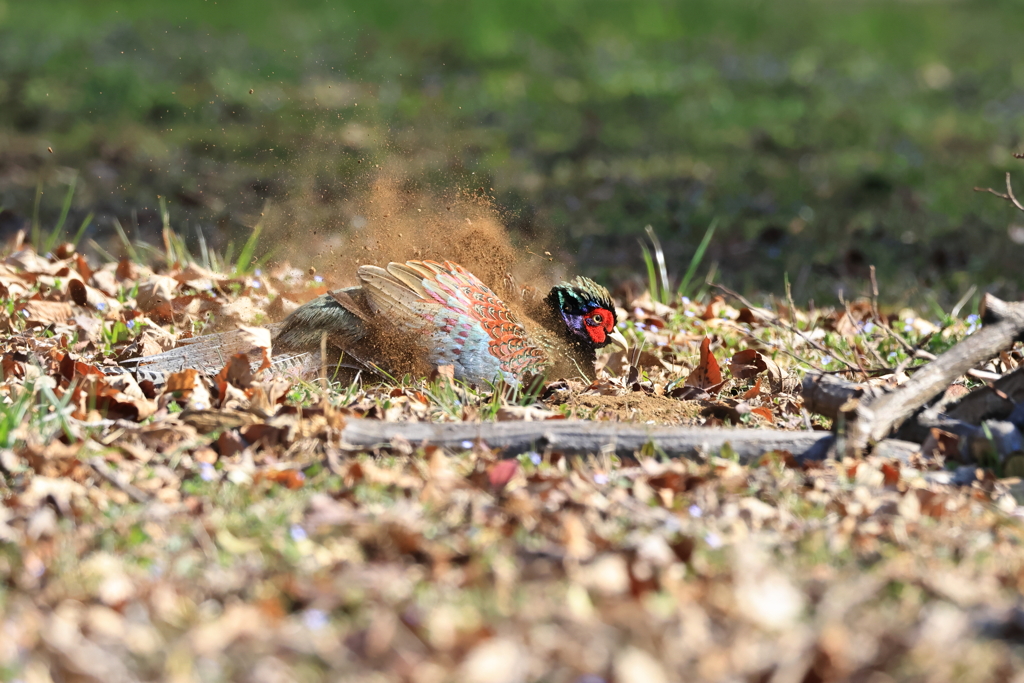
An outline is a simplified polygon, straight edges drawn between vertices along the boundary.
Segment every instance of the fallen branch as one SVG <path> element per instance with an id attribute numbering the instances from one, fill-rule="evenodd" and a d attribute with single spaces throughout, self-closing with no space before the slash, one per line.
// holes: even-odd
<path id="1" fill-rule="evenodd" d="M 343 443 L 349 447 L 369 449 L 390 446 L 394 439 L 416 445 L 431 445 L 455 449 L 468 447 L 479 440 L 510 455 L 534 451 L 552 450 L 575 454 L 613 452 L 620 456 L 631 457 L 649 444 L 670 457 L 692 457 L 719 453 L 727 444 L 742 462 L 747 463 L 770 451 L 786 451 L 801 459 L 823 459 L 833 441 L 831 433 L 818 431 L 793 432 L 774 430 L 645 426 L 627 423 L 598 422 L 579 420 L 560 420 L 523 422 L 449 423 L 444 424 L 389 422 L 365 419 L 349 419 L 342 435 Z"/>
<path id="2" fill-rule="evenodd" d="M 982 302 L 984 327 L 917 371 L 908 381 L 893 391 L 861 400 L 852 413 L 846 440 L 848 454 L 855 455 L 863 452 L 871 444 L 884 438 L 929 401 L 943 392 L 953 380 L 1008 348 L 1024 334 L 1024 304 L 1004 302 L 987 294 Z"/>
<path id="3" fill-rule="evenodd" d="M 987 419 L 1006 419 L 1010 414 L 1017 403 L 1024 402 L 1024 366 L 1003 376 L 989 385 L 977 388 L 943 411 L 950 417 L 976 425 Z"/>
<path id="4" fill-rule="evenodd" d="M 868 399 L 876 397 L 885 391 L 882 387 L 851 382 L 832 374 L 823 374 L 810 371 L 803 379 L 801 390 L 804 406 L 810 412 L 824 416 L 834 420 L 844 411 L 844 406 L 849 405 L 853 399 Z"/>

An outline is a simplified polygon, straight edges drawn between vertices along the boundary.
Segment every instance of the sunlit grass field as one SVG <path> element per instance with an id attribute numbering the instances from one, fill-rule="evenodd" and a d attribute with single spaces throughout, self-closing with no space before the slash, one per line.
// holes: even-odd
<path id="1" fill-rule="evenodd" d="M 1024 11 L 1013 2 L 578 2 L 187 2 L 166 6 L 124 2 L 0 3 L 0 204 L 10 211 L 0 225 L 5 235 L 38 215 L 54 223 L 70 177 L 79 175 L 69 226 L 94 213 L 89 236 L 114 240 L 113 218 L 144 237 L 159 230 L 158 195 L 169 198 L 185 235 L 221 246 L 242 242 L 268 201 L 283 210 L 268 222 L 264 249 L 316 227 L 331 235 L 342 235 L 359 223 L 359 198 L 377 173 L 399 174 L 406 185 L 435 192 L 485 190 L 524 242 L 542 240 L 561 259 L 607 280 L 621 280 L 643 271 L 636 239 L 649 223 L 661 237 L 674 273 L 684 269 L 711 220 L 719 221 L 707 258 L 721 280 L 748 292 L 781 291 L 787 274 L 797 300 L 832 301 L 866 291 L 868 266 L 877 265 L 884 300 L 894 304 L 930 298 L 951 305 L 973 283 L 1012 297 L 1019 289 L 1020 222 L 1009 205 L 971 190 L 976 185 L 1000 187 L 1020 148 L 1024 71 L 1018 49 Z M 293 241 L 281 256 L 300 262 L 314 255 L 296 252 Z"/>

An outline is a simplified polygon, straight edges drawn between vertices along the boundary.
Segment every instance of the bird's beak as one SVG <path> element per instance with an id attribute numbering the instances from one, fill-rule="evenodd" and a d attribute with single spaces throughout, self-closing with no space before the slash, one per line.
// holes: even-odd
<path id="1" fill-rule="evenodd" d="M 623 334 L 617 329 L 615 329 L 606 336 L 617 346 L 621 348 L 625 352 L 629 352 L 629 345 Z"/>

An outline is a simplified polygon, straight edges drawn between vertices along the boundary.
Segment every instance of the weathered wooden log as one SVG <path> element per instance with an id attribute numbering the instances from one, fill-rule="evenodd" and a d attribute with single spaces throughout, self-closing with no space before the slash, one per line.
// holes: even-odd
<path id="1" fill-rule="evenodd" d="M 871 398 L 881 394 L 885 390 L 880 387 L 850 382 L 836 375 L 824 374 L 812 371 L 805 376 L 800 389 L 804 407 L 809 411 L 833 419 L 839 416 L 841 409 L 853 399 Z"/>
<path id="2" fill-rule="evenodd" d="M 1010 414 L 1017 403 L 1024 402 L 1024 366 L 1005 375 L 988 386 L 979 387 L 948 407 L 944 411 L 948 416 L 968 423 L 977 425 L 987 419 L 1006 419 Z"/>
<path id="3" fill-rule="evenodd" d="M 955 379 L 973 367 L 988 360 L 1009 347 L 1024 335 L 1024 304 L 1003 302 L 987 294 L 983 301 L 983 320 L 990 322 L 980 330 L 965 339 L 916 372 L 910 379 L 895 390 L 873 397 L 860 400 L 848 425 L 846 444 L 848 454 L 860 454 L 872 443 L 882 440 L 926 403 L 941 393 Z"/>
<path id="4" fill-rule="evenodd" d="M 549 450 L 575 454 L 593 454 L 613 452 L 622 457 L 632 457 L 648 444 L 669 457 L 690 457 L 718 454 L 727 444 L 742 462 L 748 463 L 771 451 L 786 451 L 801 459 L 824 459 L 833 443 L 832 433 L 818 431 L 795 432 L 775 430 L 652 426 L 623 423 L 564 420 L 509 422 L 414 423 L 388 422 L 365 419 L 348 419 L 342 435 L 343 444 L 355 448 L 389 447 L 398 439 L 415 446 L 432 445 L 453 449 L 466 448 L 479 441 L 508 455 Z"/>

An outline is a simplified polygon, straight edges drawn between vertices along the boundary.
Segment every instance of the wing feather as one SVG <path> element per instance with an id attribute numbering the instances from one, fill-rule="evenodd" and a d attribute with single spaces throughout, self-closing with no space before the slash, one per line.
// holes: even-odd
<path id="1" fill-rule="evenodd" d="M 493 291 L 463 267 L 452 262 L 410 261 L 403 264 L 392 263 L 385 269 L 365 265 L 358 270 L 371 307 L 401 329 L 427 332 L 422 342 L 428 357 L 436 364 L 453 363 L 466 379 L 491 381 L 499 374 L 516 383 L 525 372 L 540 372 L 550 363 L 542 348 L 531 342 L 523 325 Z"/>

